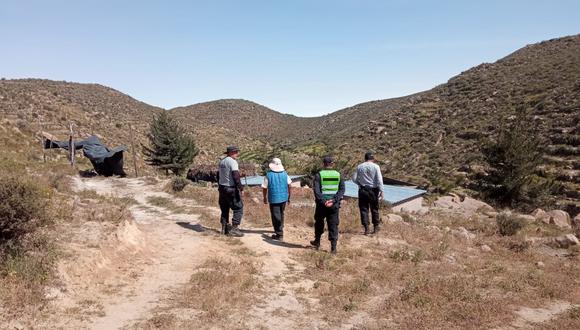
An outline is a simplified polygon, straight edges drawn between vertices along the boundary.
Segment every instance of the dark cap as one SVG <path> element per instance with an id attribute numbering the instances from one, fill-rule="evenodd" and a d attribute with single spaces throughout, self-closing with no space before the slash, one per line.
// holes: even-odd
<path id="1" fill-rule="evenodd" d="M 335 162 L 334 158 L 332 156 L 328 155 L 327 155 L 323 157 L 323 162 L 325 165 L 332 164 Z"/>
<path id="2" fill-rule="evenodd" d="M 223 154 L 227 154 L 235 152 L 240 151 L 240 150 L 237 146 L 233 145 L 229 146 L 228 146 L 225 153 Z"/>
<path id="3" fill-rule="evenodd" d="M 364 156 L 365 161 L 372 160 L 374 160 L 375 159 L 374 152 L 370 151 L 367 151 Z"/>

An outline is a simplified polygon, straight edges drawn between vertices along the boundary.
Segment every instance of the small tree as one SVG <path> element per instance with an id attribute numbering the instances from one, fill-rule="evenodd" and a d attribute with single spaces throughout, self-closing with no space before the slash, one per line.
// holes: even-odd
<path id="1" fill-rule="evenodd" d="M 179 126 L 177 122 L 164 111 L 159 115 L 154 118 L 150 125 L 150 130 L 147 136 L 149 140 L 149 146 L 143 145 L 143 152 L 145 156 L 145 161 L 149 164 L 165 170 L 167 172 L 171 171 L 174 175 L 181 175 L 184 171 L 193 161 L 199 151 L 196 146 L 193 137 L 187 134 L 184 129 Z"/>
<path id="2" fill-rule="evenodd" d="M 481 151 L 490 168 L 490 174 L 483 179 L 483 189 L 488 198 L 504 204 L 512 205 L 521 202 L 528 202 L 532 199 L 541 195 L 540 191 L 546 191 L 550 189 L 550 182 L 535 175 L 537 167 L 542 163 L 543 142 L 538 135 L 528 112 L 524 109 L 517 109 L 515 117 L 507 124 L 501 127 L 497 140 L 486 140 L 482 145 Z"/>

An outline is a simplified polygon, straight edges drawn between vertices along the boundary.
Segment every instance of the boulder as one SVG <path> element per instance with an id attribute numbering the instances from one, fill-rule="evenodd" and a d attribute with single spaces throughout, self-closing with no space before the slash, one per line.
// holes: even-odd
<path id="1" fill-rule="evenodd" d="M 558 210 L 554 210 L 546 212 L 541 209 L 536 209 L 532 214 L 537 221 L 541 221 L 547 224 L 551 224 L 563 229 L 571 229 L 570 221 L 570 217 L 568 213 L 564 211 Z"/>
<path id="2" fill-rule="evenodd" d="M 403 220 L 402 216 L 395 214 L 388 214 L 386 220 L 390 223 L 394 223 L 403 222 Z"/>
<path id="3" fill-rule="evenodd" d="M 482 252 L 490 252 L 493 250 L 487 245 L 482 245 L 480 248 Z"/>
<path id="4" fill-rule="evenodd" d="M 554 240 L 555 245 L 562 248 L 567 248 L 574 245 L 579 245 L 580 243 L 578 239 L 575 235 L 571 234 L 567 234 L 556 238 Z"/>
<path id="5" fill-rule="evenodd" d="M 439 198 L 434 202 L 434 206 L 437 208 L 452 210 L 456 211 L 465 215 L 466 216 L 471 216 L 478 212 L 484 213 L 485 212 L 492 212 L 495 210 L 490 205 L 484 202 L 468 197 L 461 198 L 453 193 L 448 196 L 443 196 Z"/>
<path id="6" fill-rule="evenodd" d="M 577 237 L 580 238 L 580 214 L 577 214 L 572 221 L 572 227 L 574 230 Z"/>
<path id="7" fill-rule="evenodd" d="M 548 219 L 549 223 L 563 229 L 569 229 L 571 228 L 570 221 L 570 217 L 568 213 L 564 211 L 560 210 L 553 210 L 547 213 L 549 217 Z"/>
<path id="8" fill-rule="evenodd" d="M 539 261 L 535 263 L 536 267 L 541 269 L 545 267 L 545 266 L 544 262 L 540 261 Z"/>
<path id="9" fill-rule="evenodd" d="M 460 238 L 467 240 L 470 240 L 475 238 L 476 236 L 475 234 L 471 233 L 466 229 L 463 227 L 458 227 L 458 228 L 451 231 L 452 234 L 457 237 Z"/>

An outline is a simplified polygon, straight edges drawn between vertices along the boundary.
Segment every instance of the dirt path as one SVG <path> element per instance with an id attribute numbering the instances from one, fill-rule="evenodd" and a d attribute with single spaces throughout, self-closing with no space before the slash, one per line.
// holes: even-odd
<path id="1" fill-rule="evenodd" d="M 75 190 L 93 190 L 102 195 L 134 198 L 139 203 L 130 208 L 137 230 L 135 235 L 144 240 L 150 251 L 146 256 L 146 261 L 137 268 L 138 273 L 134 275 L 135 281 L 125 286 L 113 295 L 101 297 L 99 304 L 103 307 L 98 316 L 83 322 L 83 327 L 94 329 L 118 329 L 130 324 L 134 321 L 148 317 L 150 311 L 157 307 L 164 293 L 188 281 L 194 268 L 210 256 L 218 253 L 221 247 L 207 236 L 193 230 L 199 216 L 195 214 L 176 214 L 166 209 L 151 204 L 147 198 L 154 196 L 174 199 L 176 198 L 162 191 L 159 185 L 147 185 L 144 181 L 137 179 L 85 179 L 75 178 Z M 180 203 L 195 206 L 191 201 L 181 200 Z M 188 223 L 193 227 L 182 226 Z"/>
<path id="2" fill-rule="evenodd" d="M 233 247 L 226 244 L 208 229 L 198 223 L 199 215 L 177 213 L 150 203 L 149 197 L 160 197 L 169 198 L 177 204 L 194 210 L 200 206 L 190 200 L 180 199 L 162 191 L 162 184 L 150 185 L 139 179 L 88 179 L 74 178 L 74 191 L 92 190 L 104 196 L 132 197 L 138 203 L 129 208 L 135 224 L 117 234 L 122 240 L 147 245 L 146 252 L 129 260 L 120 261 L 126 264 L 122 267 L 109 260 L 98 264 L 103 267 L 116 268 L 119 273 L 110 282 L 121 281 L 122 274 L 133 271 L 134 281 L 129 280 L 118 290 L 109 294 L 102 294 L 94 287 L 77 288 L 83 293 L 76 301 L 93 293 L 95 302 L 100 306 L 99 312 L 80 320 L 68 321 L 59 325 L 67 328 L 74 327 L 94 329 L 118 329 L 128 327 L 150 317 L 156 309 L 162 308 L 171 292 L 188 282 L 196 267 L 214 256 L 230 252 Z M 299 328 L 312 328 L 312 322 L 302 315 L 318 302 L 298 296 L 295 292 L 311 290 L 314 282 L 297 278 L 304 268 L 292 259 L 293 250 L 304 249 L 303 245 L 290 242 L 278 242 L 270 239 L 270 228 L 244 229 L 246 235 L 240 239 L 242 246 L 248 249 L 264 267 L 259 279 L 267 291 L 258 304 L 249 307 L 251 311 L 247 320 L 247 326 L 258 328 L 263 325 L 264 320 L 269 320 L 268 328 L 278 329 Z"/>

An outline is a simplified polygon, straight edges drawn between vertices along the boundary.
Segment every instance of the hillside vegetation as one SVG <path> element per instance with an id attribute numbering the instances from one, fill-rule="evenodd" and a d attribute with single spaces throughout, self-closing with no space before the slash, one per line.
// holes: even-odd
<path id="1" fill-rule="evenodd" d="M 254 158 L 263 153 L 285 151 L 286 159 L 297 159 L 293 168 L 308 167 L 319 151 L 331 151 L 341 158 L 348 169 L 357 163 L 363 150 L 373 149 L 378 152 L 381 165 L 387 176 L 409 180 L 423 185 L 471 186 L 473 179 L 487 173 L 480 148 L 483 138 L 495 138 L 503 124 L 508 124 L 518 106 L 529 109 L 541 140 L 547 145 L 542 166 L 538 170 L 538 175 L 557 180 L 560 203 L 577 213 L 580 163 L 580 35 L 546 41 L 527 46 L 492 64 L 486 63 L 477 66 L 428 91 L 398 98 L 363 103 L 318 118 L 304 118 L 283 114 L 247 100 L 225 99 L 172 109 L 170 113 L 178 118 L 180 123 L 195 135 L 200 151 L 197 163 L 214 163 L 227 144 L 237 144 Z M 42 125 L 44 130 L 65 139 L 71 121 L 79 135 L 100 134 L 109 145 L 130 144 L 130 132 L 134 132 L 137 145 L 144 140 L 144 133 L 153 115 L 161 110 L 109 88 L 93 84 L 81 84 L 40 80 L 2 80 L 0 84 L 0 110 L 4 140 L 11 150 L 26 152 L 34 149 Z M 138 151 L 138 164 L 145 167 Z"/>

